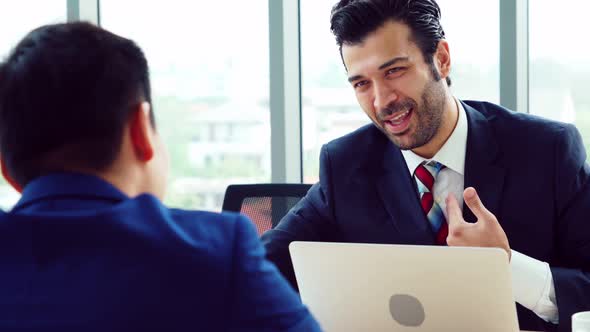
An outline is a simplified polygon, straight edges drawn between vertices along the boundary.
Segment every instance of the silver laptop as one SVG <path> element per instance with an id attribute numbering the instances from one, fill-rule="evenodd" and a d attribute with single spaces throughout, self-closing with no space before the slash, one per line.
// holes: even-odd
<path id="1" fill-rule="evenodd" d="M 519 332 L 515 304 L 512 294 L 510 270 L 507 255 L 502 249 L 454 247 L 307 242 L 293 242 L 289 246 L 295 272 L 302 299 L 327 332 L 354 331 L 442 331 Z"/>

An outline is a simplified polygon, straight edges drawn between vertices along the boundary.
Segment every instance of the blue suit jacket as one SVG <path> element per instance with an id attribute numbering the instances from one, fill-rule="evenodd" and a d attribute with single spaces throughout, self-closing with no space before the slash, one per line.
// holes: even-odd
<path id="1" fill-rule="evenodd" d="M 25 188 L 22 198 L 10 213 L 0 213 L 0 331 L 138 331 L 143 330 L 176 331 L 318 331 L 319 327 L 296 294 L 271 263 L 264 259 L 264 251 L 250 222 L 241 215 L 167 209 L 157 198 L 147 194 L 131 199 L 109 184 L 95 177 L 77 174 L 55 174 L 36 179 Z"/>
<path id="2" fill-rule="evenodd" d="M 466 110 L 469 125 L 465 166 L 465 187 L 472 186 L 476 188 L 484 204 L 498 219 L 506 233 L 513 249 L 550 264 L 555 286 L 561 331 L 570 331 L 571 313 L 590 309 L 590 167 L 585 163 L 586 155 L 578 132 L 573 126 L 507 110 L 491 103 L 466 101 L 462 104 Z M 320 160 L 320 182 L 312 187 L 305 198 L 272 230 L 262 237 L 269 256 L 291 282 L 295 283 L 287 246 L 293 240 L 434 245 L 434 235 L 421 208 L 415 186 L 399 149 L 373 125 L 368 125 L 348 135 L 326 144 L 322 149 Z M 519 306 L 518 311 L 521 328 L 531 330 L 556 328 L 545 323 L 532 312 Z M 472 222 L 476 220 L 469 209 L 465 208 L 463 212 L 465 220 Z"/>

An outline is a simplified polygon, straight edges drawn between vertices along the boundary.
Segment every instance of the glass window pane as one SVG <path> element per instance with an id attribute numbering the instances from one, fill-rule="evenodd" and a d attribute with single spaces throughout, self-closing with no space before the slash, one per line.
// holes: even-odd
<path id="1" fill-rule="evenodd" d="M 220 210 L 226 185 L 234 183 L 270 182 L 270 114 L 269 110 L 268 1 L 232 1 L 232 11 L 227 10 L 226 2 L 200 0 L 138 1 L 101 0 L 101 23 L 106 29 L 134 40 L 144 51 L 150 65 L 154 107 L 159 129 L 169 150 L 171 159 L 171 172 L 166 203 L 177 207 Z"/>
<path id="2" fill-rule="evenodd" d="M 42 1 L 34 0 L 20 0 L 18 1 L 4 1 L 0 2 L 0 22 L 2 22 L 2 29 L 0 29 L 0 61 L 4 61 L 10 51 L 27 33 L 41 25 L 66 21 L 67 11 L 67 0 L 46 0 Z M 0 209 L 6 210 L 11 208 L 19 198 L 19 194 L 15 191 L 5 182 L 3 178 L 0 178 Z"/>
<path id="3" fill-rule="evenodd" d="M 452 62 L 451 76 L 453 91 L 456 97 L 461 99 L 482 100 L 499 104 L 499 0 L 438 0 L 442 15 L 441 21 L 449 44 Z M 487 13 L 484 15 L 469 15 L 465 13 Z"/>
<path id="4" fill-rule="evenodd" d="M 356 101 L 353 90 L 348 83 L 335 40 L 330 30 L 330 11 L 336 0 L 301 0 L 302 79 L 303 149 L 304 182 L 317 182 L 319 165 L 319 152 L 322 145 L 363 125 L 370 122 Z M 452 88 L 457 97 L 467 99 L 478 99 L 499 103 L 499 0 L 438 0 L 442 14 L 442 24 L 449 42 L 452 59 Z M 469 12 L 485 12 L 486 15 L 464 15 Z"/>
<path id="5" fill-rule="evenodd" d="M 587 57 L 590 52 L 590 46 L 582 37 L 582 31 L 587 31 L 587 14 L 590 9 L 590 2 L 583 0 L 569 0 L 558 6 L 551 2 L 532 0 L 529 3 L 530 82 L 529 80 L 530 109 L 531 113 L 576 125 L 580 131 L 586 145 L 587 152 L 590 153 L 590 96 L 587 92 L 590 81 L 590 62 Z"/>
<path id="6" fill-rule="evenodd" d="M 300 0 L 302 95 L 303 177 L 303 182 L 308 183 L 317 181 L 319 169 L 319 152 L 322 145 L 333 139 L 348 133 L 370 121 L 358 105 L 352 89 L 347 81 L 347 76 L 341 60 L 335 40 L 330 30 L 330 11 L 336 0 Z"/>

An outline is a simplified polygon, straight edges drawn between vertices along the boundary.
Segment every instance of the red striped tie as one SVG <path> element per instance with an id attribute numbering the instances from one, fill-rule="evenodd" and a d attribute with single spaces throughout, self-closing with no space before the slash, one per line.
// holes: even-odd
<path id="1" fill-rule="evenodd" d="M 448 225 L 443 212 L 439 205 L 434 201 L 433 192 L 433 188 L 436 176 L 445 166 L 437 162 L 432 161 L 427 164 L 421 163 L 416 169 L 414 174 L 418 187 L 422 208 L 427 217 L 436 236 L 436 243 L 439 245 L 446 245 L 446 240 L 448 233 Z"/>

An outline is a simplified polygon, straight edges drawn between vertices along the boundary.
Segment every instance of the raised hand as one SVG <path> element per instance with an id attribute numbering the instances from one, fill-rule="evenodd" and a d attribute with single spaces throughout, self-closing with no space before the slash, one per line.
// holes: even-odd
<path id="1" fill-rule="evenodd" d="M 463 219 L 462 212 L 457 200 L 453 194 L 449 194 L 446 199 L 446 206 L 448 226 L 449 230 L 446 243 L 450 246 L 496 247 L 504 249 L 508 254 L 509 260 L 511 256 L 511 251 L 507 237 L 497 219 L 483 204 L 474 188 L 470 187 L 465 189 L 463 194 L 465 203 L 477 218 L 477 222 L 473 223 L 468 223 Z"/>

